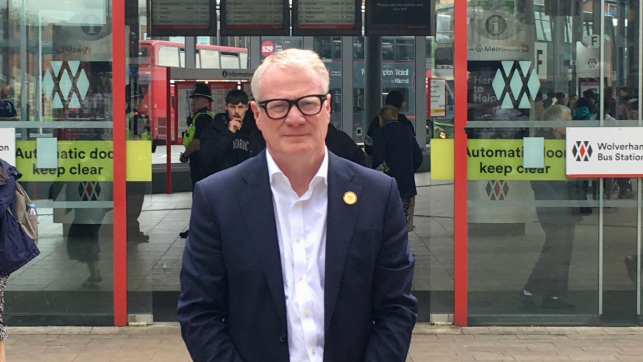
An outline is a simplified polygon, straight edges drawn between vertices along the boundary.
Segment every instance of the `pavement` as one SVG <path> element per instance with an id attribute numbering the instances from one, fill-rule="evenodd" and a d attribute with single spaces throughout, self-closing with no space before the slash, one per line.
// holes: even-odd
<path id="1" fill-rule="evenodd" d="M 477 327 L 463 328 L 418 324 L 415 329 L 407 362 L 420 362 L 435 361 L 444 362 L 469 361 L 643 361 L 643 328 L 636 327 L 610 328 L 588 327 Z M 10 338 L 6 340 L 7 362 L 44 362 L 48 361 L 65 362 L 132 362 L 136 361 L 163 362 L 187 362 L 191 361 L 181 338 L 178 323 L 158 323 L 144 327 L 9 327 Z"/>

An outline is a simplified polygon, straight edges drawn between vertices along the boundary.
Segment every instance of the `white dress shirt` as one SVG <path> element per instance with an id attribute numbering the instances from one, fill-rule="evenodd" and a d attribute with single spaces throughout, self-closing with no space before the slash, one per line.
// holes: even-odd
<path id="1" fill-rule="evenodd" d="M 289 180 L 276 164 L 269 151 L 266 154 L 270 179 L 280 252 L 285 295 L 290 362 L 322 362 L 324 346 L 324 294 L 328 192 L 328 150 L 326 149 L 322 164 L 310 183 L 308 190 L 299 198 L 294 191 Z"/>

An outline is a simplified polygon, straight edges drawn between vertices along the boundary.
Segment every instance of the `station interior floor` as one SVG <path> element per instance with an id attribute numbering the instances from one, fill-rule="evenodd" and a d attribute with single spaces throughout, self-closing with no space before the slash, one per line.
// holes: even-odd
<path id="1" fill-rule="evenodd" d="M 474 313 L 498 313 L 494 306 L 498 299 L 508 295 L 515 297 L 523 287 L 540 253 L 545 235 L 536 217 L 535 207 L 525 207 L 524 212 L 530 214 L 531 222 L 526 222 L 524 235 L 470 235 L 468 242 L 468 282 L 470 310 Z M 155 194 L 146 196 L 143 211 L 139 219 L 142 231 L 150 237 L 150 241 L 143 243 L 128 243 L 128 290 L 135 292 L 176 292 L 180 291 L 179 276 L 185 239 L 179 238 L 179 233 L 187 227 L 190 215 L 191 193 Z M 418 188 L 415 211 L 415 230 L 409 233 L 409 246 L 416 260 L 413 290 L 451 295 L 453 290 L 453 181 L 431 181 L 429 172 L 415 175 Z M 84 291 L 89 292 L 113 290 L 113 261 L 111 224 L 101 227 L 99 240 L 101 283 L 89 291 L 83 284 L 89 276 L 88 265 L 69 259 L 62 224 L 53 223 L 52 209 L 39 209 L 41 255 L 11 276 L 6 288 L 7 296 L 13 292 Z M 604 210 L 604 223 L 603 282 L 604 288 L 618 292 L 634 292 L 637 286 L 629 278 L 623 262 L 625 256 L 636 253 L 637 215 L 636 200 L 613 201 L 627 207 L 611 207 Z M 587 304 L 588 312 L 595 307 L 594 294 L 598 293 L 599 256 L 598 239 L 598 212 L 595 208 L 593 214 L 587 217 L 577 226 L 569 279 L 570 296 L 575 291 L 581 293 L 577 298 L 593 299 Z M 449 314 L 451 306 L 446 306 L 444 312 Z M 493 207 L 481 212 L 495 212 Z"/>

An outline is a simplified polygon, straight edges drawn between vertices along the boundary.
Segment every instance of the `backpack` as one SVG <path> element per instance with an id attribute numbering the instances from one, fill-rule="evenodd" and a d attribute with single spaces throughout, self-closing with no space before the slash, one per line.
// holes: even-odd
<path id="1" fill-rule="evenodd" d="M 27 193 L 18 182 L 16 182 L 15 203 L 16 214 L 15 216 L 9 207 L 8 211 L 14 220 L 20 224 L 21 228 L 27 236 L 33 240 L 37 245 L 38 241 L 38 222 L 37 215 L 28 213 L 29 206 L 32 202 Z"/>

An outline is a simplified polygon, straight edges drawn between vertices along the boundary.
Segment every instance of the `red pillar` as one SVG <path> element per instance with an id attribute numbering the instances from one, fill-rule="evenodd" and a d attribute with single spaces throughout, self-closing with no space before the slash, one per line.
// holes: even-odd
<path id="1" fill-rule="evenodd" d="M 455 90 L 454 147 L 454 273 L 454 325 L 459 326 L 466 326 L 468 313 L 467 292 L 467 154 L 467 136 L 464 130 L 467 124 L 467 85 L 468 79 L 467 68 L 467 12 L 468 0 L 455 0 L 454 5 L 454 83 Z"/>
<path id="2" fill-rule="evenodd" d="M 112 0 L 112 82 L 113 104 L 113 150 L 114 154 L 113 177 L 113 196 L 114 200 L 113 225 L 114 229 L 113 233 L 114 271 L 114 326 L 127 326 L 127 258 L 126 225 L 126 123 L 125 119 L 126 111 L 126 102 L 124 93 L 126 72 L 125 67 L 125 7 L 124 0 Z"/>

